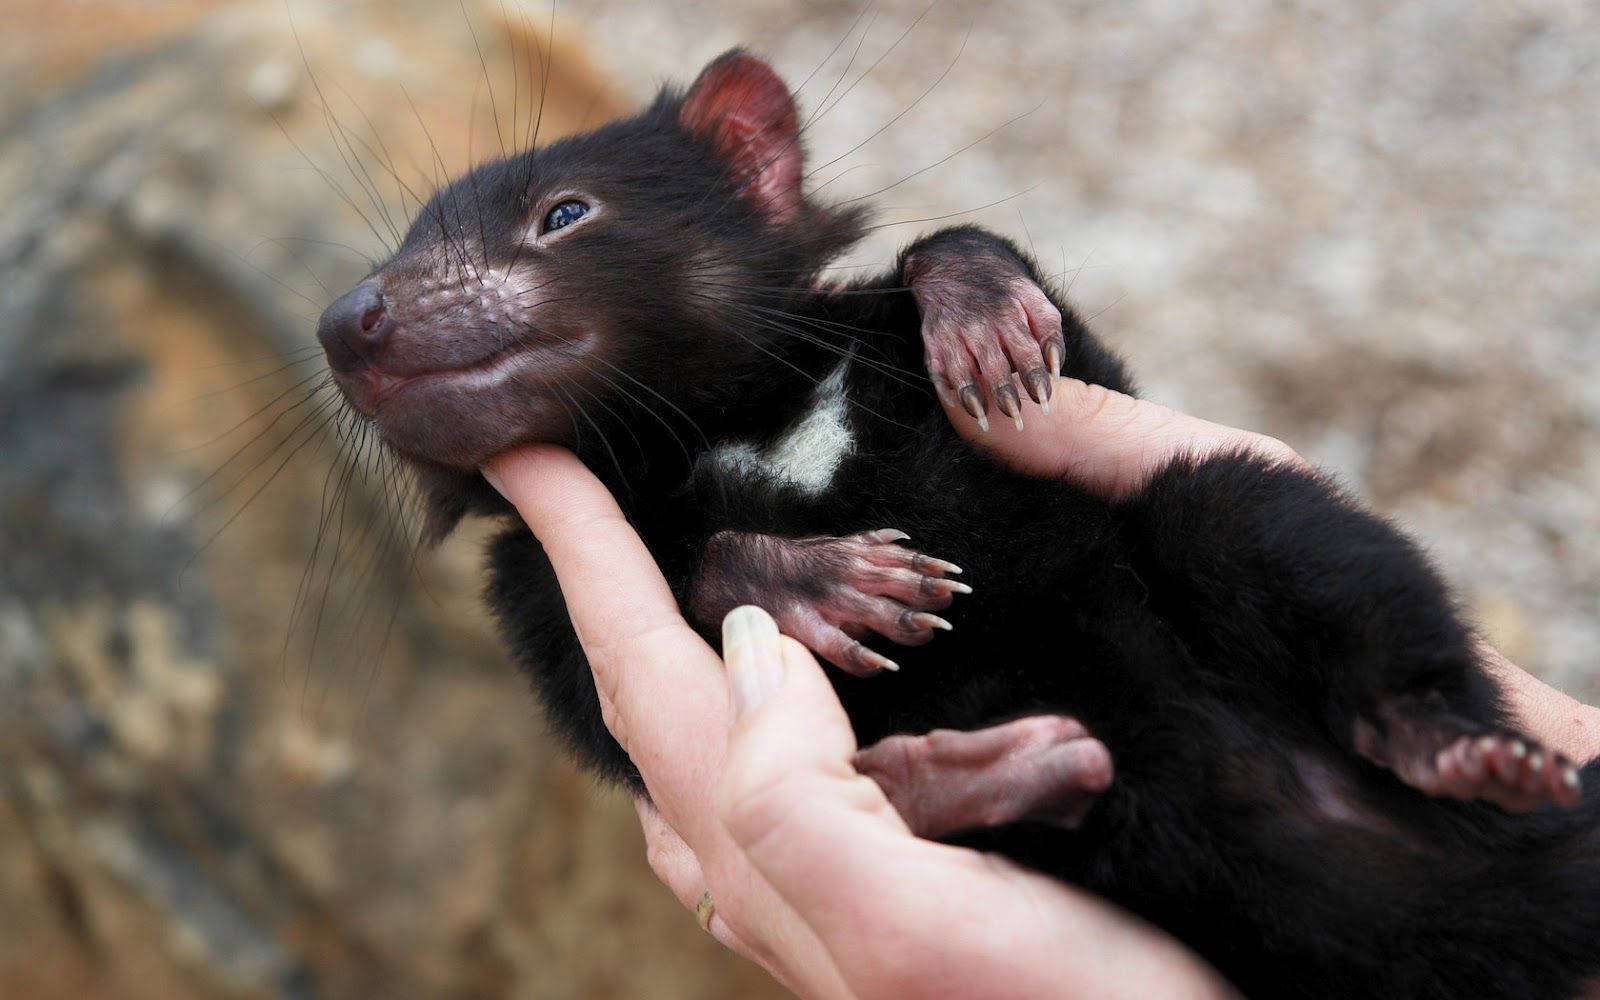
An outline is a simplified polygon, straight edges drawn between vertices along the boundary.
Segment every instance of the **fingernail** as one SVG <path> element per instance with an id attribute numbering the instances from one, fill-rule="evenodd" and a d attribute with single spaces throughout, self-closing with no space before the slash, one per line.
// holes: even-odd
<path id="1" fill-rule="evenodd" d="M 480 468 L 480 473 L 483 477 L 497 492 L 504 496 L 504 490 L 500 479 L 491 466 L 485 465 Z"/>
<path id="2" fill-rule="evenodd" d="M 767 701 L 779 690 L 783 681 L 783 667 L 778 628 L 773 618 L 759 607 L 746 605 L 735 608 L 725 616 L 722 627 L 723 651 L 736 718 L 741 718 Z"/>

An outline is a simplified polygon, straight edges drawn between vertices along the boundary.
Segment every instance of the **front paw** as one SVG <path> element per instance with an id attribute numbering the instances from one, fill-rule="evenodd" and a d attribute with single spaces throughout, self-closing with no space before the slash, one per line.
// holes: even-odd
<path id="1" fill-rule="evenodd" d="M 1060 375 L 1065 353 L 1061 313 L 1015 259 L 986 243 L 959 241 L 917 250 L 907 258 L 904 275 L 921 311 L 923 337 L 930 377 L 942 398 L 958 400 L 986 432 L 991 405 L 1023 427 L 1018 384 L 1048 413 L 1053 377 Z"/>
<path id="2" fill-rule="evenodd" d="M 899 668 L 892 660 L 866 647 L 860 639 L 872 632 L 905 646 L 929 643 L 936 631 L 952 629 L 950 622 L 932 612 L 949 606 L 956 594 L 971 593 L 971 587 L 950 577 L 961 572 L 959 567 L 898 544 L 909 537 L 893 528 L 840 537 L 824 536 L 794 539 L 753 533 L 722 532 L 708 545 L 707 564 L 721 579 L 705 586 L 711 600 L 700 603 L 705 617 L 716 620 L 732 606 L 747 603 L 767 608 L 784 632 L 836 666 L 859 677 Z"/>

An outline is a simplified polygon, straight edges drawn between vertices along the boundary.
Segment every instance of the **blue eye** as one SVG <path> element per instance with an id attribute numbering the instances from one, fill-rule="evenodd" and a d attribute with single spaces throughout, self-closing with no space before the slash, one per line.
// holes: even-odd
<path id="1" fill-rule="evenodd" d="M 568 200 L 557 205 L 548 212 L 543 223 L 543 232 L 551 232 L 563 228 L 587 214 L 590 206 L 583 202 L 575 200 Z"/>

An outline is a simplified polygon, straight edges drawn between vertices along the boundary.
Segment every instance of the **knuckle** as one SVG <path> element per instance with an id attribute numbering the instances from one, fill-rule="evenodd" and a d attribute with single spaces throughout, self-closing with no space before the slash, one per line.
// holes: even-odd
<path id="1" fill-rule="evenodd" d="M 657 620 L 643 623 L 633 628 L 610 632 L 580 635 L 587 657 L 603 672 L 617 671 L 631 659 L 659 645 L 670 647 L 676 646 L 686 623 L 679 617 L 659 616 Z"/>
<path id="2" fill-rule="evenodd" d="M 675 870 L 673 862 L 673 852 L 661 844 L 653 837 L 647 834 L 646 861 L 657 880 L 670 889 L 677 890 L 674 881 Z"/>
<path id="3" fill-rule="evenodd" d="M 1253 450 L 1265 458 L 1276 463 L 1287 465 L 1302 465 L 1306 462 L 1301 455 L 1286 443 L 1275 437 L 1264 435 L 1255 435 Z"/>

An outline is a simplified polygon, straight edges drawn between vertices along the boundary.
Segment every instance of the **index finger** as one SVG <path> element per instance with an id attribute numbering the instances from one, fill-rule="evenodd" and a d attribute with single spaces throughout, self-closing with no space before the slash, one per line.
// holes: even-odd
<path id="1" fill-rule="evenodd" d="M 730 710 L 721 659 L 685 622 L 653 558 L 602 483 L 568 450 L 544 445 L 523 448 L 492 459 L 484 474 L 514 505 L 545 548 L 555 570 L 571 616 L 595 674 L 609 726 L 637 766 L 661 815 L 695 855 L 707 884 L 735 924 L 744 915 L 752 919 L 746 944 L 783 980 L 817 985 L 816 995 L 838 995 L 837 972 L 812 933 L 764 883 L 718 820 L 713 797 L 726 745 Z"/>
<path id="2" fill-rule="evenodd" d="M 658 806 L 691 843 L 710 812 L 707 790 L 719 768 L 728 712 L 726 690 L 718 657 L 682 617 L 671 592 L 649 552 L 603 484 L 571 453 L 556 446 L 534 445 L 496 456 L 484 470 L 487 478 L 512 502 L 543 546 L 555 570 L 572 622 L 592 667 L 608 726 L 639 768 Z"/>

